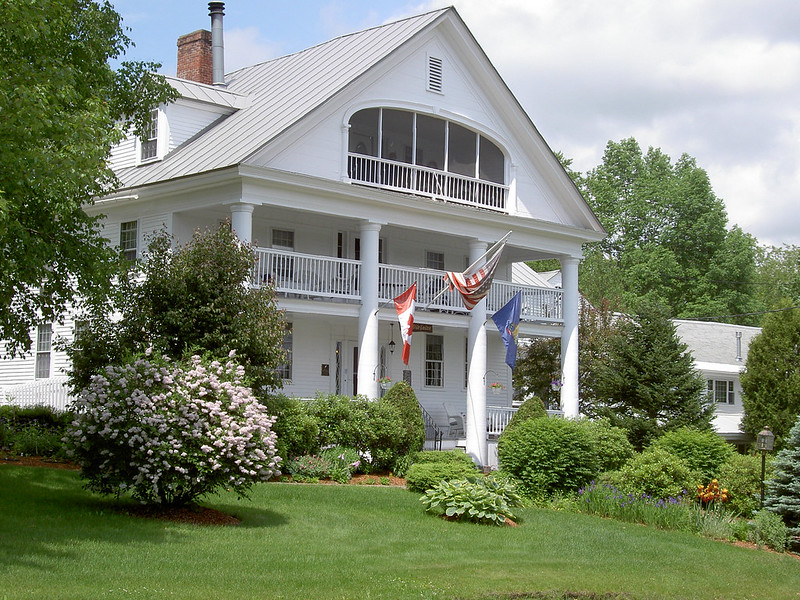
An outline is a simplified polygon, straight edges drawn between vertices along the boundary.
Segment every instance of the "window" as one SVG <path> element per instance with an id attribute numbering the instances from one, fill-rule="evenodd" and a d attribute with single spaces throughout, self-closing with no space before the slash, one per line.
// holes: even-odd
<path id="1" fill-rule="evenodd" d="M 730 380 L 707 380 L 707 386 L 708 398 L 713 399 L 714 403 L 735 404 L 735 399 L 734 382 Z"/>
<path id="2" fill-rule="evenodd" d="M 429 387 L 443 387 L 444 384 L 443 379 L 443 337 L 439 335 L 434 335 L 428 334 L 426 338 L 425 363 L 425 385 Z"/>
<path id="3" fill-rule="evenodd" d="M 444 270 L 445 267 L 444 262 L 444 253 L 430 251 L 426 251 L 425 256 L 425 263 L 427 268 L 432 269 L 440 270 Z"/>
<path id="4" fill-rule="evenodd" d="M 37 332 L 36 355 L 35 375 L 36 379 L 42 379 L 51 377 L 50 376 L 52 337 L 52 324 L 39 325 Z"/>
<path id="5" fill-rule="evenodd" d="M 120 230 L 120 248 L 125 259 L 129 261 L 135 261 L 137 257 L 138 239 L 138 222 L 136 221 L 127 222 L 121 223 Z"/>
<path id="6" fill-rule="evenodd" d="M 159 111 L 156 109 L 150 112 L 150 120 L 144 132 L 141 142 L 141 161 L 148 161 L 158 158 L 158 149 L 157 145 L 158 131 L 158 121 Z"/>
<path id="7" fill-rule="evenodd" d="M 280 378 L 284 380 L 292 380 L 292 364 L 293 342 L 293 332 L 292 323 L 286 323 L 282 347 L 286 354 L 286 362 L 281 365 L 277 368 L 277 373 Z"/>
<path id="8" fill-rule="evenodd" d="M 505 155 L 499 147 L 487 138 L 467 128 L 447 120 L 432 116 L 403 110 L 386 108 L 369 108 L 356 112 L 350 119 L 348 150 L 352 155 L 349 160 L 349 177 L 361 182 L 384 183 L 390 180 L 396 185 L 399 177 L 405 178 L 410 171 L 401 167 L 390 168 L 386 161 L 381 168 L 376 162 L 364 157 L 374 157 L 400 164 L 413 164 L 423 168 L 417 177 L 422 183 L 417 184 L 431 188 L 423 191 L 436 192 L 435 185 L 440 182 L 429 169 L 448 172 L 501 184 L 505 184 Z"/>

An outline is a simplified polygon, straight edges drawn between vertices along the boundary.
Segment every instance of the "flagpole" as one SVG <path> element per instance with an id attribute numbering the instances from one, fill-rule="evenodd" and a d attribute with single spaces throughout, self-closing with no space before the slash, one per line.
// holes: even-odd
<path id="1" fill-rule="evenodd" d="M 506 241 L 513 231 L 510 230 L 498 241 L 494 244 L 482 255 L 477 259 L 468 267 L 463 272 L 468 272 L 474 268 L 483 260 L 493 252 L 499 246 Z M 449 285 L 445 285 L 443 289 L 438 292 L 423 308 L 423 310 L 427 310 L 430 306 L 434 302 L 446 292 L 447 292 L 450 287 Z"/>

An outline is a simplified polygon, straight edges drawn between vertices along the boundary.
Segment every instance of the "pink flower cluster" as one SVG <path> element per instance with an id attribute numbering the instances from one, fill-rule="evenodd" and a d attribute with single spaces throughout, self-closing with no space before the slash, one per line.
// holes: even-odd
<path id="1" fill-rule="evenodd" d="M 72 405 L 77 415 L 66 435 L 72 454 L 79 463 L 90 488 L 102 493 L 117 494 L 129 492 L 142 502 L 178 505 L 188 503 L 221 487 L 230 488 L 243 496 L 255 482 L 265 481 L 279 474 L 280 459 L 275 452 L 276 435 L 271 429 L 275 421 L 244 382 L 244 370 L 231 353 L 224 362 L 193 356 L 187 363 L 173 363 L 152 353 L 144 357 L 133 358 L 121 366 L 107 366 L 104 375 L 97 375 Z"/>

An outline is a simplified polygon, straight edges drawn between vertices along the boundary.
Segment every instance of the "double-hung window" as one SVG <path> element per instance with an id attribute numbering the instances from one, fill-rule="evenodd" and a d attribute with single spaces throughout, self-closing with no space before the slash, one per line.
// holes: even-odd
<path id="1" fill-rule="evenodd" d="M 141 153 L 141 162 L 150 161 L 158 158 L 158 125 L 159 111 L 155 109 L 150 112 L 150 118 L 146 128 L 140 141 Z"/>
<path id="2" fill-rule="evenodd" d="M 428 334 L 426 338 L 425 363 L 425 385 L 428 387 L 444 387 L 443 374 L 443 358 L 444 354 L 443 349 L 443 336 L 438 335 Z"/>
<path id="3" fill-rule="evenodd" d="M 38 326 L 37 332 L 36 355 L 35 375 L 36 379 L 50 378 L 52 340 L 52 324 L 44 324 Z"/>
<path id="4" fill-rule="evenodd" d="M 138 221 L 122 222 L 120 228 L 120 243 L 119 245 L 125 259 L 132 262 L 136 260 L 138 247 Z"/>

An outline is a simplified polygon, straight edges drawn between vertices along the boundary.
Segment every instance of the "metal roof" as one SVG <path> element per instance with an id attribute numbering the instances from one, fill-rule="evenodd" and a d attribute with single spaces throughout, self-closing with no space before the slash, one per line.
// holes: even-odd
<path id="1" fill-rule="evenodd" d="M 167 155 L 164 160 L 146 165 L 122 169 L 117 174 L 123 189 L 195 174 L 240 164 L 287 128 L 301 119 L 413 37 L 429 26 L 447 12 L 456 13 L 452 8 L 446 8 L 340 37 L 294 54 L 238 70 L 226 76 L 227 92 L 236 96 L 223 95 L 224 90 L 218 90 L 216 101 L 229 102 L 237 96 L 249 97 L 249 104 L 213 125 Z M 181 86 L 178 90 L 196 96 L 201 93 L 212 94 L 215 88 L 171 78 L 170 82 Z"/>

